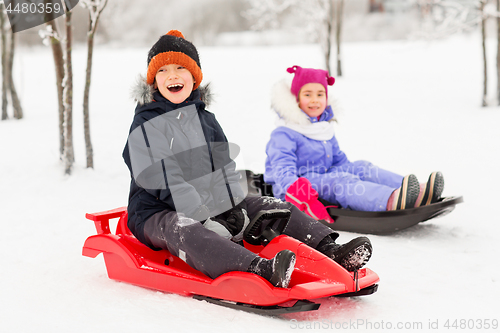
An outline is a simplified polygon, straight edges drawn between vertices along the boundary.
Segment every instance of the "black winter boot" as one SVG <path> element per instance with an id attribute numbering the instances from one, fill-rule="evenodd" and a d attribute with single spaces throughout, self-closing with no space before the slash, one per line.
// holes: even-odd
<path id="1" fill-rule="evenodd" d="M 429 177 L 427 183 L 421 185 L 420 195 L 419 195 L 416 204 L 415 202 L 415 207 L 423 206 L 431 204 L 437 202 L 441 197 L 444 187 L 444 178 L 442 172 L 433 172 Z"/>
<path id="2" fill-rule="evenodd" d="M 274 287 L 287 288 L 295 265 L 296 256 L 291 250 L 282 250 L 276 254 L 276 256 L 272 259 L 266 259 L 258 257 L 253 260 L 247 271 L 261 276 L 270 282 Z"/>
<path id="3" fill-rule="evenodd" d="M 390 197 L 388 203 L 387 211 L 414 208 L 418 198 L 420 191 L 420 186 L 418 180 L 416 176 L 411 174 L 404 177 L 400 188 L 396 189 Z"/>
<path id="4" fill-rule="evenodd" d="M 327 236 L 319 243 L 316 249 L 320 252 L 331 258 L 348 271 L 356 271 L 365 265 L 371 257 L 372 251 L 371 241 L 366 237 L 358 237 L 343 245 L 337 244 L 335 242 L 330 236 Z"/>

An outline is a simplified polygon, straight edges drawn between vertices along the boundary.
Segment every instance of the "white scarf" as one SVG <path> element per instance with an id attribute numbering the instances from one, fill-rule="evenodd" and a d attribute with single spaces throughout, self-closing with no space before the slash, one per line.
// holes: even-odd
<path id="1" fill-rule="evenodd" d="M 323 121 L 315 123 L 303 124 L 299 124 L 287 122 L 283 119 L 279 118 L 274 125 L 279 126 L 287 127 L 311 139 L 321 141 L 329 140 L 333 138 L 334 134 L 334 123 L 332 122 Z"/>

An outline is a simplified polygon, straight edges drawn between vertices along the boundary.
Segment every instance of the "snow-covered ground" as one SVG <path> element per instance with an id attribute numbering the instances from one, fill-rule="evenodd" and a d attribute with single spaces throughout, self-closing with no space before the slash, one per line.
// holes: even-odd
<path id="1" fill-rule="evenodd" d="M 0 238 L 0 332 L 211 332 L 358 331 L 392 330 L 409 331 L 478 331 L 500 331 L 485 327 L 500 319 L 498 301 L 500 295 L 498 254 L 500 219 L 497 215 L 500 160 L 500 107 L 481 108 L 482 70 L 480 41 L 477 35 L 430 42 L 378 42 L 343 44 L 343 77 L 339 78 L 331 91 L 341 104 L 337 133 L 340 144 L 351 160 L 365 159 L 401 174 L 414 173 L 424 182 L 431 171 L 442 170 L 446 180 L 445 195 L 463 195 L 465 201 L 451 214 L 390 236 L 371 236 L 375 251 L 369 265 L 381 278 L 378 293 L 367 297 L 323 300 L 319 311 L 276 318 L 255 315 L 219 307 L 185 297 L 148 290 L 108 279 L 102 256 L 92 259 L 82 256 L 81 251 L 85 238 L 95 233 L 93 223 L 85 219 L 85 213 L 106 210 L 126 205 L 130 175 L 121 158 L 134 108 L 128 92 L 138 73 L 145 73 L 147 49 L 118 49 L 99 47 L 95 51 L 91 101 L 91 124 L 95 158 L 95 170 L 85 170 L 85 162 L 81 110 L 85 49 L 77 47 L 74 53 L 75 80 L 74 127 L 76 163 L 72 177 L 64 176 L 58 157 L 58 137 L 56 97 L 52 58 L 49 48 L 21 49 L 17 53 L 15 73 L 25 113 L 23 121 L 0 121 L 0 211 L 2 223 Z M 322 65 L 319 47 L 312 45 L 296 46 L 227 48 L 199 48 L 205 83 L 211 81 L 216 100 L 210 108 L 215 113 L 229 140 L 241 146 L 239 167 L 262 172 L 265 158 L 265 146 L 273 126 L 274 115 L 269 108 L 270 85 L 285 75 L 288 66 L 317 67 Z M 343 232 L 339 240 L 344 242 L 359 235 Z"/>

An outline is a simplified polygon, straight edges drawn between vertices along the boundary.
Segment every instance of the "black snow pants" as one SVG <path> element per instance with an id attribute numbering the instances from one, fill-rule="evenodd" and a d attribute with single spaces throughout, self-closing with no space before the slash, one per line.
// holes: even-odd
<path id="1" fill-rule="evenodd" d="M 194 268 L 210 277 L 215 278 L 229 271 L 246 271 L 257 255 L 234 242 L 220 236 L 216 233 L 206 228 L 199 222 L 186 217 L 174 211 L 163 211 L 154 215 L 145 222 L 144 234 L 149 246 L 164 249 L 177 256 Z M 247 197 L 245 200 L 247 204 L 247 213 L 250 220 L 254 218 L 260 210 L 281 209 L 289 209 L 292 213 L 284 233 L 314 248 L 318 245 L 320 241 L 330 234 L 334 240 L 339 236 L 336 232 L 307 215 L 290 203 L 271 197 Z"/>

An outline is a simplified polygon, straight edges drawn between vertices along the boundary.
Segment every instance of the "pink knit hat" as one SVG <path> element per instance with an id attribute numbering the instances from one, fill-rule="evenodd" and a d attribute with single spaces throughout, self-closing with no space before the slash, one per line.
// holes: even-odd
<path id="1" fill-rule="evenodd" d="M 310 83 L 319 83 L 323 85 L 327 95 L 327 85 L 333 85 L 335 81 L 335 78 L 329 76 L 328 72 L 326 70 L 307 68 L 303 68 L 299 66 L 294 66 L 287 69 L 288 73 L 295 73 L 292 83 L 291 87 L 291 91 L 296 97 L 298 99 L 299 92 L 304 85 Z"/>

